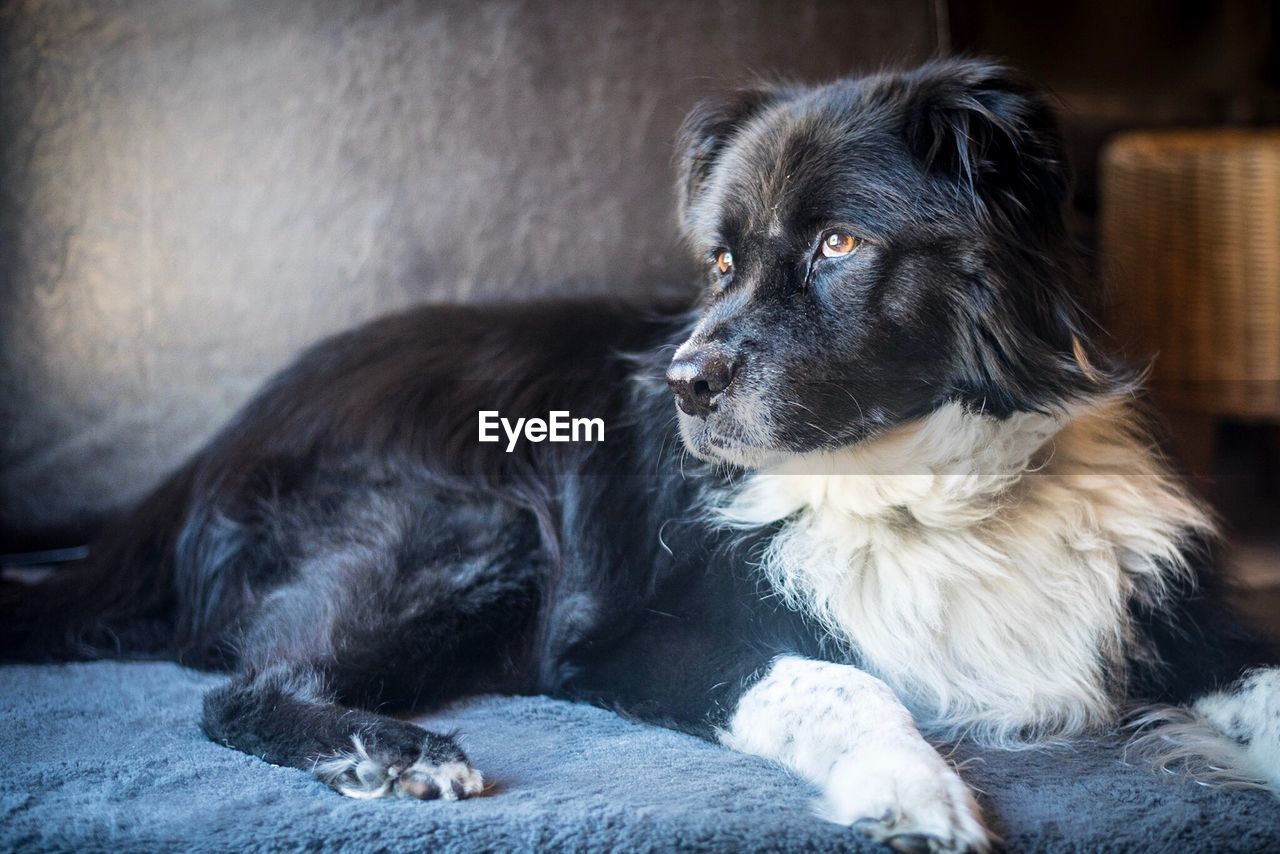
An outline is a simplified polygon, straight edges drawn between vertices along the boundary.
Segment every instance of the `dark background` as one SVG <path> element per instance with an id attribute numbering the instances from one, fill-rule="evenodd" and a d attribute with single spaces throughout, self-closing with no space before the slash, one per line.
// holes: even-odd
<path id="1" fill-rule="evenodd" d="M 1092 218 L 1097 209 L 1097 161 L 1102 144 L 1118 131 L 1143 128 L 1273 124 L 1280 121 L 1280 3 L 1270 0 L 1165 0 L 1156 3 L 1125 0 L 1077 0 L 1047 3 L 1015 3 L 1008 0 L 954 0 L 946 4 L 951 50 L 994 54 L 1005 58 L 1052 88 L 1062 102 L 1065 128 L 1077 176 L 1077 203 L 1083 235 L 1090 238 Z"/>
<path id="2" fill-rule="evenodd" d="M 308 341 L 384 312 L 425 300 L 496 300 L 555 294 L 608 294 L 640 298 L 691 287 L 691 264 L 674 236 L 671 141 L 682 116 L 698 97 L 761 73 L 815 81 L 954 51 L 1004 56 L 1057 91 L 1078 174 L 1076 230 L 1093 247 L 1099 150 L 1116 131 L 1144 127 L 1280 122 L 1280 1 L 1035 3 L 955 0 L 825 0 L 710 2 L 261 0 L 0 2 L 0 552 L 73 543 L 110 507 L 133 499 L 205 439 L 269 374 Z M 1218 437 L 1224 465 L 1249 472 L 1217 497 L 1238 525 L 1251 572 L 1280 584 L 1280 543 L 1265 539 L 1280 521 L 1265 499 L 1275 479 L 1253 477 L 1280 448 L 1271 426 L 1225 424 Z"/>
<path id="3" fill-rule="evenodd" d="M 0 8 L 0 551 L 61 542 L 113 504 L 134 498 L 197 446 L 274 370 L 303 345 L 372 316 L 424 300 L 486 300 L 587 293 L 638 297 L 691 284 L 691 263 L 675 239 L 672 140 L 685 112 L 700 96 L 759 71 L 816 80 L 927 56 L 937 44 L 935 9 L 929 2 L 592 2 L 299 0 L 21 1 Z"/>

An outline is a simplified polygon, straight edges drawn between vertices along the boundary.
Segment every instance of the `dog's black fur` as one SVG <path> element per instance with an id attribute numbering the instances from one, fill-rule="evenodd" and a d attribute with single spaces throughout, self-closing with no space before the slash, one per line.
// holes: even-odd
<path id="1" fill-rule="evenodd" d="M 765 86 L 699 105 L 680 135 L 680 221 L 696 253 L 707 260 L 709 286 L 695 307 L 670 310 L 584 302 L 477 308 L 431 306 L 384 319 L 318 344 L 270 382 L 208 445 L 95 544 L 90 568 L 41 588 L 7 615 L 6 645 L 26 656 L 155 655 L 232 671 L 234 680 L 205 700 L 204 727 L 210 737 L 276 763 L 302 767 L 348 747 L 354 730 L 386 761 L 462 759 L 454 742 L 384 715 L 483 691 L 536 692 L 597 702 L 647 720 L 710 737 L 770 660 L 782 652 L 857 663 L 804 616 L 783 607 L 751 569 L 772 530 L 729 534 L 704 519 L 708 493 L 733 479 L 733 463 L 754 464 L 773 455 L 848 445 L 957 401 L 997 417 L 1055 406 L 1132 382 L 1095 349 L 1064 219 L 1069 184 L 1059 134 L 1046 98 L 1000 65 L 954 61 L 816 88 Z M 1272 657 L 1263 644 L 1235 630 L 1208 585 L 1134 616 L 1157 654 L 1134 657 L 1131 683 L 1134 700 L 1186 701 Z M 514 453 L 476 441 L 476 413 L 483 408 L 516 417 L 562 410 L 606 420 L 603 444 L 520 445 Z M 663 377 L 676 344 L 732 361 L 734 390 L 694 414 L 676 413 Z M 862 238 L 861 249 L 839 263 L 822 257 L 816 241 L 835 227 Z M 761 185 L 782 186 L 781 201 L 762 208 Z M 735 265 L 724 275 L 711 262 L 729 246 Z"/>

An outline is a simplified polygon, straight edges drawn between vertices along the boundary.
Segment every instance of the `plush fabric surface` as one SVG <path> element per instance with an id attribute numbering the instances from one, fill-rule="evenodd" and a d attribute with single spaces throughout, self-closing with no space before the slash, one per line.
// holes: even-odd
<path id="1" fill-rule="evenodd" d="M 463 745 L 494 787 L 485 797 L 465 802 L 356 802 L 336 795 L 299 770 L 275 767 L 208 742 L 197 729 L 200 695 L 220 677 L 187 671 L 171 664 L 103 664 L 0 668 L 0 850 L 128 851 L 160 848 L 221 851 L 339 847 L 351 850 L 664 850 L 877 849 L 850 831 L 812 817 L 813 790 L 772 765 L 672 732 L 627 721 L 602 710 L 540 698 L 479 698 L 431 718 L 437 727 L 461 729 Z M 964 775 L 978 788 L 989 816 L 1012 850 L 1280 851 L 1280 802 L 1259 791 L 1210 789 L 1124 761 L 1117 746 L 1095 743 L 1070 750 L 967 753 Z"/>

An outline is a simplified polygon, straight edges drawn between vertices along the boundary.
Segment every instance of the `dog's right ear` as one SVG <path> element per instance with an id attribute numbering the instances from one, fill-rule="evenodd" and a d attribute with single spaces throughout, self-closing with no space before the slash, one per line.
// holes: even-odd
<path id="1" fill-rule="evenodd" d="M 975 59 L 938 59 L 894 78 L 903 96 L 904 133 L 908 146 L 923 168 L 950 181 L 971 200 L 978 215 L 998 218 L 1004 225 L 1032 233 L 1064 233 L 1064 211 L 1070 200 L 1071 183 L 1063 139 L 1050 95 L 1007 66 L 995 61 Z"/>
<path id="2" fill-rule="evenodd" d="M 736 132 L 749 120 L 783 97 L 781 87 L 756 86 L 700 100 L 686 116 L 677 137 L 676 149 L 678 162 L 678 221 L 683 232 L 687 235 L 693 230 L 691 212 L 706 183 L 716 161 Z"/>

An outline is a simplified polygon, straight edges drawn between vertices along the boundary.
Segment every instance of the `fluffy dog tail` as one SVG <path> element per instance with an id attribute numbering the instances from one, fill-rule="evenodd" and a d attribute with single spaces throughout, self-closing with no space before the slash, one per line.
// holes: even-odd
<path id="1" fill-rule="evenodd" d="M 6 570 L 0 582 L 0 659 L 12 661 L 80 660 L 123 657 L 150 658 L 171 654 L 174 632 L 173 616 L 175 612 L 174 555 L 189 503 L 193 474 L 189 467 L 172 476 L 115 524 L 109 524 L 91 545 L 86 558 L 51 569 L 22 573 Z"/>

